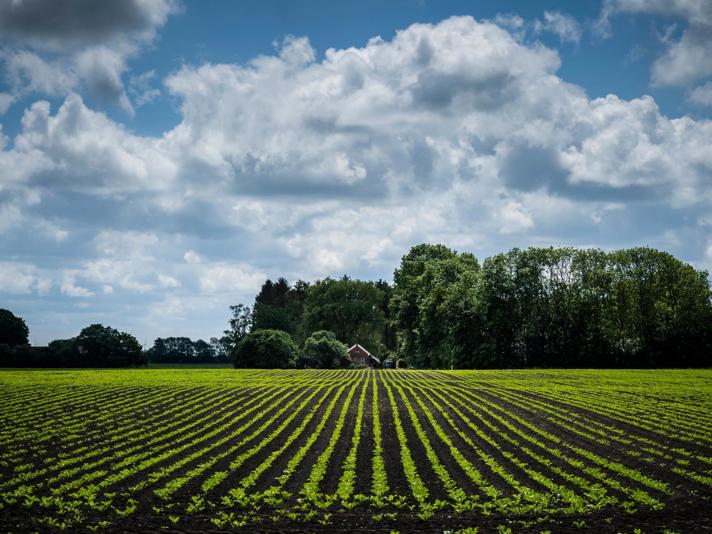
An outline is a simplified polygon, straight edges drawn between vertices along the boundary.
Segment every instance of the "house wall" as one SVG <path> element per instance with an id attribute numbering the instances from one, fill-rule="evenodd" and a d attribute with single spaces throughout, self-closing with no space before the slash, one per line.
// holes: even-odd
<path id="1" fill-rule="evenodd" d="M 367 365 L 369 365 L 369 358 L 367 353 L 358 348 L 354 348 L 349 354 L 353 363 Z"/>

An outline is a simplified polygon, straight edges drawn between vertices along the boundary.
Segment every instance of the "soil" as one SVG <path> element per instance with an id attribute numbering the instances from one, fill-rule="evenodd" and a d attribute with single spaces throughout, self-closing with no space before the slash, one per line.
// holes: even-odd
<path id="1" fill-rule="evenodd" d="M 455 426 L 486 454 L 492 457 L 523 485 L 540 492 L 548 491 L 508 459 L 513 456 L 558 484 L 580 491 L 544 463 L 539 463 L 502 436 L 511 437 L 566 472 L 593 483 L 596 479 L 552 454 L 554 446 L 573 459 L 601 469 L 605 476 L 633 490 L 644 490 L 666 505 L 659 512 L 643 507 L 630 514 L 618 505 L 577 517 L 559 512 L 529 517 L 440 510 L 427 520 L 420 520 L 413 508 L 412 494 L 401 463 L 401 445 L 395 430 L 393 411 L 382 374 L 378 376 L 377 385 L 385 467 L 390 493 L 409 499 L 405 509 L 387 505 L 380 510 L 365 504 L 347 510 L 336 504 L 320 513 L 325 523 L 294 521 L 263 504 L 243 525 L 220 528 L 210 520 L 220 511 L 242 513 L 220 502 L 227 489 L 239 487 L 242 480 L 291 437 L 311 408 L 301 411 L 275 439 L 233 471 L 229 469 L 230 461 L 259 443 L 260 437 L 250 440 L 181 487 L 165 504 L 152 491 L 236 444 L 233 440 L 210 449 L 211 444 L 249 421 L 250 425 L 237 441 L 269 419 L 274 412 L 252 419 L 239 420 L 240 404 L 229 408 L 229 403 L 241 397 L 246 402 L 265 391 L 258 386 L 235 389 L 193 387 L 154 404 L 139 401 L 132 420 L 117 411 L 117 418 L 97 419 L 89 415 L 74 441 L 49 443 L 44 454 L 51 458 L 62 451 L 71 452 L 71 443 L 122 444 L 121 438 L 103 437 L 118 424 L 140 429 L 141 418 L 151 418 L 146 427 L 159 436 L 161 425 L 175 421 L 172 415 L 161 416 L 161 410 L 200 396 L 196 409 L 211 404 L 215 419 L 234 411 L 234 423 L 210 440 L 193 443 L 183 433 L 159 443 L 164 451 L 190 442 L 190 448 L 126 478 L 106 490 L 116 493 L 115 505 L 120 509 L 130 498 L 139 502 L 136 512 L 122 519 L 109 512 L 113 524 L 99 532 L 252 532 L 449 532 L 476 526 L 479 534 L 496 533 L 500 527 L 510 527 L 512 533 L 633 533 L 636 528 L 646 534 L 670 531 L 682 533 L 712 533 L 712 487 L 673 472 L 671 460 L 650 461 L 629 456 L 624 449 L 577 433 L 558 424 L 557 419 L 531 403 L 541 402 L 582 415 L 580 423 L 567 423 L 586 432 L 584 421 L 597 421 L 623 430 L 629 438 L 643 437 L 671 447 L 681 446 L 692 453 L 710 457 L 711 449 L 703 444 L 661 439 L 660 435 L 592 411 L 579 409 L 540 394 L 474 383 L 441 373 L 400 375 L 394 371 L 388 375 L 409 449 L 418 473 L 430 492 L 429 501 L 449 497 L 431 462 L 401 395 L 391 382 L 398 379 L 437 457 L 457 485 L 470 495 L 481 493 L 433 427 L 414 396 L 418 397 L 455 447 L 482 473 L 482 477 L 508 497 L 515 491 L 503 478 L 491 470 L 434 405 L 441 394 L 495 441 L 497 447 L 477 436 L 453 409 L 443 403 L 439 404 Z M 360 379 L 319 489 L 329 495 L 336 491 L 355 431 L 362 434 L 356 453 L 356 494 L 370 494 L 374 440 L 372 413 L 373 383 L 367 370 L 362 378 L 368 380 L 361 428 L 355 428 L 362 383 Z M 520 427 L 521 434 L 535 437 L 541 444 L 530 443 L 478 408 L 477 395 L 494 404 L 490 410 L 519 428 L 511 413 L 574 447 L 584 449 L 608 460 L 622 463 L 670 486 L 672 495 L 656 491 L 619 473 L 586 460 L 571 449 Z M 316 460 L 327 447 L 346 397 L 345 393 L 339 397 L 322 430 L 284 489 L 292 494 L 280 508 L 292 511 L 300 506 L 300 493 Z M 305 428 L 253 485 L 254 493 L 269 488 L 323 420 L 336 388 L 326 396 Z M 20 503 L 0 502 L 0 532 L 61 532 L 34 521 L 52 512 L 36 504 L 27 509 Z M 28 442 L 27 451 L 19 455 L 0 444 L 3 459 L 0 463 L 0 493 L 3 482 L 16 475 L 14 466 L 27 462 L 41 466 L 42 459 Z M 181 457 L 208 447 L 205 453 L 153 484 L 132 492 L 129 487 Z M 200 494 L 203 481 L 216 471 L 228 471 L 228 477 L 214 490 L 205 495 L 206 509 L 187 514 L 186 506 L 192 496 Z M 265 436 L 278 427 L 316 387 L 322 388 L 329 378 L 321 378 L 319 386 L 296 385 L 285 400 L 304 395 L 265 429 Z M 51 421 L 51 414 L 71 415 L 71 405 L 54 397 L 51 406 L 43 407 L 41 420 Z M 693 460 L 687 468 L 709 477 L 711 466 Z M 86 511 L 85 524 L 97 524 L 108 512 Z M 608 493 L 622 501 L 631 497 L 610 487 Z M 42 487 L 35 494 L 49 496 L 51 488 Z M 498 426 L 500 434 L 493 433 L 484 422 Z M 97 407 L 112 404 L 105 394 Z M 187 415 L 183 420 L 187 425 L 199 417 Z M 89 532 L 84 528 L 71 526 L 70 532 Z M 100 468 L 109 470 L 117 462 L 112 460 Z M 177 516 L 176 525 L 166 520 L 170 514 Z M 462 386 L 465 390 L 450 390 L 448 384 Z M 87 410 L 87 402 L 80 401 L 78 410 Z M 506 397 L 515 394 L 519 407 Z M 630 450 L 638 451 L 642 445 L 633 443 Z M 131 403 L 132 395 L 117 396 Z M 424 390 L 432 397 L 433 402 L 421 394 Z M 158 514 L 153 509 L 157 506 L 166 508 Z M 210 430 L 212 419 L 207 419 L 206 431 Z M 66 481 L 80 479 L 81 472 Z M 30 425 L 21 422 L 23 431 Z"/>

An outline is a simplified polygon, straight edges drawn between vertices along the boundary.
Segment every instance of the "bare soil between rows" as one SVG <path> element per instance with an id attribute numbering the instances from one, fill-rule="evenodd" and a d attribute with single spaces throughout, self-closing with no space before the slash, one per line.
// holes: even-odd
<path id="1" fill-rule="evenodd" d="M 547 515 L 519 516 L 477 512 L 459 513 L 442 509 L 426 520 L 419 519 L 415 512 L 386 505 L 383 509 L 362 505 L 347 511 L 336 504 L 322 513 L 331 515 L 323 523 L 294 521 L 282 516 L 275 521 L 275 509 L 263 504 L 244 525 L 220 528 L 210 521 L 220 512 L 245 512 L 221 503 L 220 497 L 233 488 L 284 445 L 322 395 L 317 395 L 310 404 L 295 414 L 300 402 L 317 386 L 295 385 L 296 403 L 265 426 L 266 437 L 291 415 L 296 415 L 272 441 L 257 449 L 263 434 L 241 443 L 243 438 L 279 411 L 281 403 L 251 419 L 240 420 L 241 406 L 228 405 L 234 398 L 223 390 L 208 393 L 198 388 L 184 391 L 172 400 L 179 402 L 189 401 L 192 394 L 204 393 L 196 410 L 211 401 L 216 418 L 234 411 L 236 419 L 211 438 L 201 442 L 179 432 L 168 441 L 156 441 L 156 451 L 187 445 L 185 449 L 123 478 L 109 489 L 116 494 L 117 507 L 131 498 L 139 501 L 136 512 L 122 519 L 112 512 L 82 511 L 89 526 L 107 518 L 113 525 L 97 531 L 110 533 L 147 532 L 187 533 L 210 532 L 418 532 L 439 533 L 477 526 L 479 534 L 497 532 L 500 527 L 510 527 L 512 533 L 574 533 L 632 533 L 636 528 L 647 534 L 669 531 L 684 533 L 712 533 L 712 488 L 669 471 L 667 463 L 654 464 L 629 457 L 622 448 L 598 443 L 575 430 L 586 428 L 573 422 L 567 430 L 551 415 L 533 405 L 539 401 L 575 411 L 572 407 L 512 389 L 519 397 L 510 399 L 490 386 L 455 381 L 442 375 L 388 375 L 388 388 L 382 374 L 374 383 L 368 374 L 361 427 L 356 429 L 357 406 L 362 392 L 360 379 L 346 414 L 344 423 L 319 488 L 330 495 L 336 491 L 355 431 L 362 433 L 356 453 L 357 476 L 355 493 L 370 494 L 374 443 L 372 405 L 375 384 L 377 388 L 385 468 L 390 492 L 415 502 L 402 464 L 401 449 L 388 389 L 393 393 L 407 446 L 418 473 L 430 492 L 428 500 L 448 500 L 448 494 L 417 431 L 421 428 L 436 457 L 451 479 L 468 494 L 478 493 L 478 488 L 455 458 L 446 441 L 450 442 L 467 461 L 477 468 L 483 479 L 507 496 L 512 495 L 512 487 L 480 459 L 478 450 L 494 459 L 516 478 L 518 483 L 542 493 L 547 489 L 508 459 L 512 458 L 559 484 L 579 492 L 551 467 L 576 475 L 587 483 L 597 481 L 578 467 L 571 466 L 550 451 L 558 447 L 572 459 L 593 466 L 576 453 L 575 447 L 614 461 L 668 484 L 673 491 L 667 496 L 604 466 L 599 472 L 633 490 L 645 489 L 666 504 L 659 512 L 642 507 L 630 515 L 618 506 L 579 516 L 553 511 Z M 345 401 L 349 385 L 326 416 L 326 409 L 339 387 L 327 394 L 302 431 L 253 483 L 255 493 L 269 488 L 325 418 L 327 422 L 284 487 L 291 495 L 280 507 L 291 510 L 299 505 L 300 492 L 320 454 L 326 450 Z M 34 520 L 50 512 L 37 504 L 29 508 L 0 501 L 0 532 L 62 532 Z M 186 482 L 170 499 L 171 507 L 159 513 L 152 508 L 167 504 L 154 495 L 154 490 L 216 456 L 220 457 L 207 471 Z M 204 495 L 209 502 L 205 511 L 190 513 L 185 510 L 191 497 L 200 494 L 202 482 L 214 471 L 228 471 L 227 477 L 216 489 Z M 151 435 L 160 434 L 160 424 L 174 419 L 160 413 L 161 404 L 137 410 L 129 428 L 140 427 L 142 417 Z M 159 480 L 131 493 L 128 489 L 151 473 L 170 468 L 173 461 L 203 448 L 207 451 Z M 621 428 L 631 436 L 653 437 L 614 419 L 580 410 L 581 418 Z M 516 419 L 531 424 L 571 446 L 564 446 L 520 426 Z M 245 402 L 259 397 L 259 387 L 234 390 Z M 519 442 L 550 462 L 540 464 L 511 442 Z M 112 430 L 110 422 L 85 425 L 87 437 L 102 429 Z M 229 465 L 237 455 L 254 450 L 254 454 L 233 471 Z M 478 436 L 457 412 L 493 438 Z M 686 449 L 699 455 L 709 451 L 685 442 Z M 0 467 L 0 482 L 11 478 L 14 472 Z M 63 532 L 89 532 L 88 528 L 74 524 Z M 98 437 L 95 447 L 114 442 L 114 437 Z M 246 427 L 232 439 L 213 445 L 216 441 L 232 435 L 242 425 Z M 415 412 L 414 422 L 396 383 Z M 193 414 L 185 414 L 185 425 L 197 419 Z M 175 525 L 168 522 L 169 513 L 179 517 Z M 514 427 L 506 430 L 495 415 Z M 627 496 L 613 490 L 609 493 L 623 500 Z M 48 494 L 51 488 L 43 487 L 37 494 Z M 538 444 L 526 442 L 525 436 L 537 439 Z M 211 418 L 205 422 L 205 431 L 211 430 Z M 446 407 L 439 394 L 453 405 Z M 30 458 L 36 466 L 43 458 Z M 459 386 L 447 392 L 448 383 Z M 701 466 L 691 463 L 698 474 Z M 104 467 L 116 464 L 110 459 Z"/>

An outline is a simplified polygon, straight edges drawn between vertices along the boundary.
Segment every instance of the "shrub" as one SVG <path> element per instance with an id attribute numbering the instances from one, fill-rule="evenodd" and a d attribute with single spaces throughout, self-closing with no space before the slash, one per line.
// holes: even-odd
<path id="1" fill-rule="evenodd" d="M 232 361 L 235 368 L 285 368 L 294 367 L 299 351 L 296 345 L 289 334 L 281 330 L 259 329 L 246 334 L 232 353 Z"/>
<path id="2" fill-rule="evenodd" d="M 309 367 L 330 369 L 347 367 L 349 363 L 347 353 L 348 347 L 337 339 L 334 333 L 326 330 L 321 330 L 313 333 L 305 342 L 302 357 L 300 360 L 300 366 Z"/>

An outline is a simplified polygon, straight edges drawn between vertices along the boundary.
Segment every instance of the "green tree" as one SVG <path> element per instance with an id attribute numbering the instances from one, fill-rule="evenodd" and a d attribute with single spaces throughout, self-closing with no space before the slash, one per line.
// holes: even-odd
<path id="1" fill-rule="evenodd" d="M 611 344 L 614 356 L 620 365 L 638 367 L 704 365 L 710 365 L 710 340 L 712 328 L 712 306 L 710 302 L 710 287 L 707 271 L 698 271 L 667 253 L 642 247 L 612 252 L 608 256 L 608 268 L 611 274 L 611 287 L 610 296 L 604 308 L 603 319 L 605 334 Z"/>
<path id="2" fill-rule="evenodd" d="M 299 279 L 292 287 L 284 277 L 280 277 L 276 283 L 267 279 L 256 296 L 252 312 L 252 329 L 276 329 L 285 331 L 293 335 L 297 335 L 302 313 L 303 304 L 309 284 Z"/>
<path id="3" fill-rule="evenodd" d="M 304 364 L 297 366 L 304 367 L 330 369 L 346 368 L 349 364 L 349 360 L 347 352 L 348 346 L 338 340 L 333 332 L 321 330 L 312 333 L 305 342 L 299 363 Z"/>
<path id="4" fill-rule="evenodd" d="M 233 348 L 230 338 L 227 336 L 221 336 L 220 338 L 214 337 L 210 338 L 210 342 L 216 363 L 226 363 L 230 362 L 231 354 Z"/>
<path id="5" fill-rule="evenodd" d="M 334 333 L 338 340 L 347 344 L 360 343 L 377 356 L 381 352 L 384 334 L 385 318 L 381 307 L 384 299 L 383 292 L 372 282 L 353 280 L 345 276 L 338 280 L 329 278 L 317 282 L 309 287 L 306 293 L 300 331 L 304 339 L 318 330 L 328 330 Z"/>
<path id="6" fill-rule="evenodd" d="M 249 332 L 252 327 L 252 311 L 249 307 L 242 304 L 239 304 L 229 307 L 232 315 L 229 321 L 229 328 L 225 330 L 223 338 L 225 343 L 229 346 L 230 353 L 239 343 L 244 336 Z"/>
<path id="7" fill-rule="evenodd" d="M 466 253 L 460 254 L 441 245 L 419 245 L 414 247 L 402 258 L 400 267 L 394 272 L 394 286 L 391 307 L 392 323 L 398 331 L 398 354 L 408 359 L 409 365 L 422 368 L 448 368 L 455 365 L 451 335 L 454 330 L 450 321 L 453 317 L 448 311 L 447 299 L 455 299 L 451 288 L 456 285 L 462 291 L 467 290 L 457 282 L 467 274 L 476 275 L 479 270 L 479 263 L 473 255 Z"/>
<path id="8" fill-rule="evenodd" d="M 254 330 L 245 335 L 232 353 L 232 362 L 236 368 L 289 368 L 294 366 L 299 354 L 299 350 L 289 334 L 282 330 Z"/>
<path id="9" fill-rule="evenodd" d="M 398 354 L 408 358 L 411 365 L 417 366 L 422 358 L 416 356 L 412 362 L 411 360 L 417 348 L 416 338 L 419 308 L 418 297 L 422 295 L 420 279 L 428 263 L 455 257 L 456 253 L 443 245 L 420 244 L 411 248 L 407 254 L 402 257 L 400 265 L 394 272 L 394 284 L 393 293 L 390 301 L 391 315 L 391 321 L 396 332 Z"/>
<path id="10" fill-rule="evenodd" d="M 450 294 L 450 288 L 468 273 L 475 274 L 479 271 L 479 265 L 475 257 L 468 253 L 456 254 L 449 258 L 429 260 L 425 266 L 416 286 L 418 310 L 413 339 L 413 352 L 408 361 L 413 366 L 428 368 L 449 368 L 455 365 L 452 352 L 451 327 L 447 311 L 447 300 Z"/>
<path id="11" fill-rule="evenodd" d="M 147 351 L 148 358 L 151 362 L 158 363 L 211 363 L 216 361 L 216 358 L 214 346 L 209 344 L 202 340 L 193 341 L 189 338 L 185 337 L 168 337 L 166 338 L 157 338 L 154 342 L 153 347 Z"/>
<path id="12" fill-rule="evenodd" d="M 145 364 L 145 360 L 141 346 L 134 336 L 100 324 L 95 324 L 84 328 L 74 340 L 78 352 L 83 363 L 90 366 L 105 367 L 116 367 Z"/>
<path id="13" fill-rule="evenodd" d="M 62 339 L 54 340 L 48 344 L 48 352 L 50 356 L 49 362 L 49 366 L 54 367 L 70 367 L 91 366 L 90 362 L 82 358 L 74 338 Z"/>
<path id="14" fill-rule="evenodd" d="M 383 343 L 389 354 L 395 351 L 397 347 L 396 342 L 395 330 L 391 315 L 391 301 L 393 294 L 393 287 L 385 280 L 380 279 L 373 285 L 383 292 L 383 298 L 380 307 L 384 315 L 384 324 Z"/>
<path id="15" fill-rule="evenodd" d="M 23 345 L 29 344 L 28 338 L 29 334 L 29 330 L 25 322 L 22 318 L 16 316 L 10 311 L 6 309 L 0 309 L 0 344 L 12 346 Z"/>
<path id="16" fill-rule="evenodd" d="M 286 307 L 280 307 L 264 303 L 256 302 L 253 308 L 252 317 L 252 326 L 255 330 L 262 329 L 273 329 L 282 330 L 291 334 L 294 332 L 294 325 L 292 322 L 289 311 Z"/>

